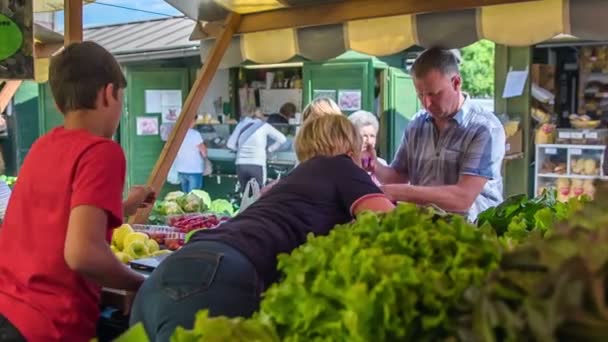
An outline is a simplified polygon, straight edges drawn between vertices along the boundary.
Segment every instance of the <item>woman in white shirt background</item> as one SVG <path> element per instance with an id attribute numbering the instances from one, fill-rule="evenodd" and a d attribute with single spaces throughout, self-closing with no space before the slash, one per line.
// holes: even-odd
<path id="1" fill-rule="evenodd" d="M 207 156 L 207 149 L 204 143 L 200 132 L 194 129 L 196 122 L 195 118 L 186 134 L 186 135 L 174 162 L 174 166 L 178 174 L 178 178 L 183 192 L 188 193 L 196 189 L 202 189 L 203 185 L 203 173 L 205 169 L 205 159 Z"/>
<path id="2" fill-rule="evenodd" d="M 274 153 L 287 140 L 285 135 L 264 120 L 264 116 L 259 109 L 254 110 L 238 124 L 227 142 L 227 147 L 236 152 L 236 171 L 242 190 L 251 179 L 255 179 L 261 187 L 265 184 L 267 175 L 266 166 L 268 153 Z M 273 143 L 269 145 L 269 138 Z"/>

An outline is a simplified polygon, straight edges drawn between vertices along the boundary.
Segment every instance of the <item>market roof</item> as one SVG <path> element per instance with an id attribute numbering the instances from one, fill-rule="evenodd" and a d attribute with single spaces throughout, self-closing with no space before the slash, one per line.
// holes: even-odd
<path id="1" fill-rule="evenodd" d="M 608 35 L 608 25 L 604 16 L 608 11 L 608 0 L 536 0 L 531 1 L 447 11 L 385 16 L 369 19 L 354 20 L 326 25 L 284 28 L 257 32 L 245 32 L 235 37 L 222 62 L 222 67 L 234 66 L 248 60 L 259 63 L 277 63 L 299 56 L 313 60 L 323 60 L 335 57 L 348 50 L 352 50 L 374 56 L 382 56 L 397 53 L 413 46 L 442 46 L 448 48 L 460 48 L 482 39 L 486 39 L 509 46 L 531 46 L 551 39 L 560 34 L 568 34 L 584 40 L 604 40 Z M 198 22 L 192 34 L 192 39 L 202 39 L 201 54 L 204 60 L 210 48 L 218 20 L 222 20 L 231 10 L 245 15 L 258 12 L 265 15 L 298 7 L 325 6 L 336 8 L 350 4 L 362 4 L 370 1 L 352 0 L 266 0 L 262 2 L 253 0 L 230 1 L 220 0 L 166 0 L 173 6 Z M 391 0 L 382 0 L 385 5 Z"/>
<path id="2" fill-rule="evenodd" d="M 172 58 L 188 56 L 197 56 L 199 52 L 199 42 L 189 40 L 190 35 L 195 26 L 195 21 L 183 16 L 143 21 L 87 28 L 83 31 L 84 39 L 94 41 L 108 49 L 121 62 L 136 61 L 148 59 Z"/>

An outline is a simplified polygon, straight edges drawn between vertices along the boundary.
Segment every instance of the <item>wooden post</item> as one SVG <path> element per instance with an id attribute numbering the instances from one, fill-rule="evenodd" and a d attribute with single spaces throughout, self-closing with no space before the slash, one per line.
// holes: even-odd
<path id="1" fill-rule="evenodd" d="M 184 105 L 181 113 L 165 145 L 148 180 L 147 185 L 159 192 L 164 184 L 166 180 L 169 170 L 183 141 L 191 123 L 194 118 L 224 55 L 231 41 L 241 22 L 241 15 L 236 13 L 231 13 L 227 18 L 222 32 L 216 41 L 196 80 L 189 93 Z M 137 224 L 146 223 L 150 210 L 140 209 L 135 216 L 130 218 L 129 222 Z"/>
<path id="2" fill-rule="evenodd" d="M 7 80 L 0 92 L 0 114 L 4 112 L 11 100 L 14 95 L 17 91 L 23 80 Z"/>
<path id="3" fill-rule="evenodd" d="M 83 39 L 83 0 L 64 0 L 64 45 L 66 46 L 73 42 L 81 42 Z"/>

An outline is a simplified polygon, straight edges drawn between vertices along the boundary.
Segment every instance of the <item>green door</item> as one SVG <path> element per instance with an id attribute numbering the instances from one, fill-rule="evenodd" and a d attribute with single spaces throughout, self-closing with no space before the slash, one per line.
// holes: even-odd
<path id="1" fill-rule="evenodd" d="M 410 76 L 400 69 L 390 67 L 389 71 L 388 92 L 388 105 L 386 110 L 388 123 L 385 127 L 385 132 L 388 143 L 388 151 L 389 163 L 394 156 L 402 140 L 403 133 L 411 120 L 420 108 L 413 82 Z"/>
<path id="2" fill-rule="evenodd" d="M 55 105 L 51 90 L 48 82 L 39 85 L 39 130 L 40 136 L 48 132 L 55 127 L 59 126 L 63 124 L 63 116 L 57 109 Z"/>
<path id="3" fill-rule="evenodd" d="M 157 118 L 159 127 L 162 122 L 160 113 L 146 113 L 146 90 L 182 90 L 182 104 L 189 92 L 189 72 L 187 68 L 164 68 L 126 67 L 128 85 L 125 99 L 126 103 L 126 109 L 123 115 L 120 134 L 120 141 L 126 154 L 127 162 L 127 182 L 128 186 L 146 183 L 151 172 L 162 150 L 164 144 L 159 135 L 138 135 L 137 128 L 137 117 Z"/>
<path id="4" fill-rule="evenodd" d="M 348 91 L 361 92 L 361 109 L 369 111 L 374 111 L 374 71 L 373 64 L 371 59 L 353 60 L 343 61 L 339 60 L 322 63 L 305 62 L 303 66 L 303 77 L 304 81 L 303 92 L 303 103 L 308 105 L 315 97 L 315 90 L 333 91 L 335 95 L 334 99 L 338 102 L 338 97 L 341 91 Z M 342 110 L 347 114 L 351 113 L 355 110 Z"/>

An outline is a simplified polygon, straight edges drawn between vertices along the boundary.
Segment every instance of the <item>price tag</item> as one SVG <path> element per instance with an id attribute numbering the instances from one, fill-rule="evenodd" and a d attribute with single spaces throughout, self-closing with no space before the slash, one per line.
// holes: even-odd
<path id="1" fill-rule="evenodd" d="M 582 153 L 582 149 L 575 148 L 570 150 L 572 156 L 573 155 L 581 155 Z"/>
<path id="2" fill-rule="evenodd" d="M 596 132 L 586 132 L 586 138 L 591 139 L 598 139 L 598 133 Z"/>
<path id="3" fill-rule="evenodd" d="M 571 138 L 574 139 L 583 139 L 583 133 L 579 132 L 572 132 L 571 134 Z"/>
<path id="4" fill-rule="evenodd" d="M 555 148 L 545 148 L 545 153 L 548 155 L 556 155 L 557 153 L 557 149 Z"/>
<path id="5" fill-rule="evenodd" d="M 571 137 L 571 133 L 569 132 L 558 132 L 558 137 L 561 139 L 570 139 Z"/>

